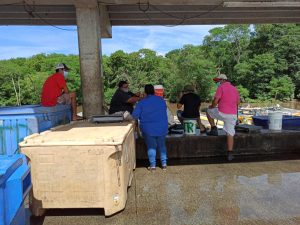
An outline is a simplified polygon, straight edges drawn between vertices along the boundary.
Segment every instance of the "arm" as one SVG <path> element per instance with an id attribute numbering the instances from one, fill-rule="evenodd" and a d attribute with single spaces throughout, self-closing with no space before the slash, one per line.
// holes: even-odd
<path id="1" fill-rule="evenodd" d="M 127 101 L 127 103 L 134 104 L 142 98 L 138 97 L 130 97 Z"/>
<path id="2" fill-rule="evenodd" d="M 184 104 L 184 95 L 182 95 L 178 103 L 177 104 L 177 109 L 181 109 Z"/>
<path id="3" fill-rule="evenodd" d="M 210 108 L 213 108 L 217 107 L 219 100 L 219 99 L 215 97 L 213 101 L 212 100 L 212 104 L 208 107 Z"/>
<path id="4" fill-rule="evenodd" d="M 129 91 L 128 93 L 130 96 L 131 97 L 140 97 L 141 92 L 140 94 L 140 92 L 134 93 Z"/>
<path id="5" fill-rule="evenodd" d="M 210 104 L 209 108 L 213 108 L 217 107 L 218 103 L 220 100 L 222 96 L 222 89 L 223 88 L 219 87 L 218 88 L 215 95 L 211 105 Z"/>
<path id="6" fill-rule="evenodd" d="M 69 93 L 69 91 L 65 80 L 63 76 L 64 75 L 57 75 L 56 77 L 56 81 L 58 85 L 61 89 L 63 92 L 64 93 Z"/>
<path id="7" fill-rule="evenodd" d="M 181 109 L 183 105 L 179 103 L 177 103 L 177 109 Z"/>
<path id="8" fill-rule="evenodd" d="M 67 86 L 66 84 L 63 88 L 63 92 L 65 93 L 69 93 L 69 91 Z"/>
<path id="9" fill-rule="evenodd" d="M 134 110 L 133 109 L 132 117 L 137 120 L 138 119 L 140 118 L 142 112 L 141 105 L 142 104 L 137 104 Z"/>
<path id="10" fill-rule="evenodd" d="M 239 93 L 238 93 L 237 106 L 241 103 L 241 101 Z"/>

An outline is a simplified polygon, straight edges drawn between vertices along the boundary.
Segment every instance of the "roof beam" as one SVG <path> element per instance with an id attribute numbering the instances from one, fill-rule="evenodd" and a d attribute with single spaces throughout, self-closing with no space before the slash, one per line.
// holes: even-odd
<path id="1" fill-rule="evenodd" d="M 0 25 L 37 25 L 50 25 L 46 23 L 44 23 L 46 22 L 41 20 L 27 19 L 13 19 L 15 20 L 10 19 L 6 19 L 0 18 Z M 76 19 L 72 19 L 68 20 L 64 19 L 56 19 L 52 20 L 46 21 L 52 24 L 59 25 L 59 26 L 63 26 L 76 25 Z"/>
<path id="2" fill-rule="evenodd" d="M 100 21 L 100 29 L 101 37 L 104 38 L 111 38 L 112 36 L 112 27 L 108 12 L 106 6 L 102 5 L 99 5 Z"/>
<path id="3" fill-rule="evenodd" d="M 197 18 L 199 19 L 192 19 L 184 21 L 184 22 L 172 20 L 131 20 L 133 21 L 116 20 L 111 22 L 114 27 L 114 25 L 119 26 L 131 26 L 152 25 L 171 26 L 186 25 L 207 25 L 218 24 L 216 25 L 225 24 L 255 24 L 276 23 L 300 23 L 300 18 L 263 18 L 265 19 L 260 18 L 232 19 L 221 18 L 219 19 L 203 19 Z"/>
<path id="4" fill-rule="evenodd" d="M 258 11 L 289 11 L 300 10 L 300 8 L 293 7 L 285 8 L 278 7 L 274 8 L 254 8 L 232 8 L 220 7 L 222 6 L 217 7 L 214 5 L 193 5 L 195 6 L 187 5 L 180 5 L 182 6 L 175 5 L 171 6 L 159 5 L 150 5 L 148 10 L 146 11 L 147 13 L 164 11 L 165 12 L 171 12 L 169 13 L 176 12 L 206 12 L 210 11 L 219 12 L 237 12 Z M 107 6 L 109 14 L 110 13 L 136 13 L 143 12 L 139 6 L 135 5 L 110 5 L 108 6 Z"/>
<path id="5" fill-rule="evenodd" d="M 149 0 L 149 4 L 160 5 L 211 5 L 215 5 L 222 4 L 224 0 Z M 77 1 L 78 0 L 25 0 L 27 4 L 46 5 L 75 5 Z M 99 0 L 98 2 L 99 4 L 108 5 L 113 5 L 117 4 L 121 5 L 128 4 L 138 4 L 139 2 L 147 4 L 148 0 Z M 15 0 L 1 0 L 0 5 L 13 4 L 17 2 L 19 2 Z M 93 0 L 87 0 L 85 1 L 87 4 Z"/>
<path id="6" fill-rule="evenodd" d="M 150 13 L 152 14 L 144 13 L 133 14 L 123 13 L 111 13 L 110 16 L 111 21 L 118 20 L 168 20 L 172 19 L 177 20 L 189 20 L 189 18 L 218 19 L 235 19 L 254 18 L 258 19 L 271 18 L 300 18 L 300 10 L 298 11 L 288 12 L 235 12 L 237 13 L 229 12 L 213 12 L 205 14 L 206 13 L 188 13 L 190 14 L 180 13 L 165 14 L 159 13 Z"/>

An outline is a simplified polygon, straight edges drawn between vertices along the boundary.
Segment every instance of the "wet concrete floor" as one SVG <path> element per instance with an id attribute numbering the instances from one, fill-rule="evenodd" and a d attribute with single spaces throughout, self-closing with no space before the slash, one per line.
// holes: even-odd
<path id="1" fill-rule="evenodd" d="M 31 218 L 31 225 L 94 225 L 98 224 L 115 225 L 203 225 L 270 225 L 295 225 L 300 224 L 300 160 L 285 160 L 283 161 L 249 162 L 231 163 L 217 163 L 169 166 L 166 172 L 158 168 L 155 172 L 149 172 L 143 167 L 137 168 L 132 185 L 129 189 L 128 202 L 125 210 L 109 218 L 104 218 L 102 209 L 70 210 L 48 210 L 45 217 Z"/>

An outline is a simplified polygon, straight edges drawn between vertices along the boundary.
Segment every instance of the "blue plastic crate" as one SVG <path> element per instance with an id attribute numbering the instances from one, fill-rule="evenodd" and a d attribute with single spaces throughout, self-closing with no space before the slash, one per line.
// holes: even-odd
<path id="1" fill-rule="evenodd" d="M 31 134 L 36 133 L 42 132 L 56 126 L 68 123 L 71 121 L 71 109 L 70 105 L 59 105 L 52 107 L 43 107 L 39 105 L 24 105 L 26 106 L 14 107 L 0 107 L 0 155 L 10 155 L 15 154 L 18 150 L 18 143 L 22 141 L 27 136 Z"/>
<path id="2" fill-rule="evenodd" d="M 285 115 L 283 116 L 282 125 L 282 129 L 287 130 L 300 130 L 300 117 L 298 116 L 291 116 Z M 253 121 L 254 125 L 261 126 L 265 129 L 268 129 L 269 127 L 268 116 L 253 116 Z"/>
<path id="3" fill-rule="evenodd" d="M 31 189 L 32 184 L 31 186 L 30 168 L 27 164 L 26 157 L 21 154 L 17 154 L 12 156 L 0 156 L 0 225 L 10 225 L 17 215 L 18 224 L 25 224 L 25 217 L 23 205 L 25 199 Z"/>
<path id="4" fill-rule="evenodd" d="M 23 201 L 17 212 L 10 225 L 25 225 L 29 224 L 29 222 L 30 218 L 26 215 L 25 205 Z"/>
<path id="5" fill-rule="evenodd" d="M 254 116 L 252 117 L 254 125 L 258 126 L 262 126 L 264 130 L 265 129 L 268 129 L 268 116 Z"/>

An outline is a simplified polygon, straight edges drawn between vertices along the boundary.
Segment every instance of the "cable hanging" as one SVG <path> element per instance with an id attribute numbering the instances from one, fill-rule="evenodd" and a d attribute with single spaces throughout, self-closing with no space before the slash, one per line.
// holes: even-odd
<path id="1" fill-rule="evenodd" d="M 34 5 L 32 6 L 28 4 L 24 1 L 23 0 L 23 5 L 24 9 L 28 14 L 29 16 L 33 18 L 37 18 L 46 24 L 60 30 L 67 31 L 77 31 L 77 29 L 69 29 L 60 27 L 53 24 L 49 22 L 36 12 L 35 13 L 35 9 Z"/>

